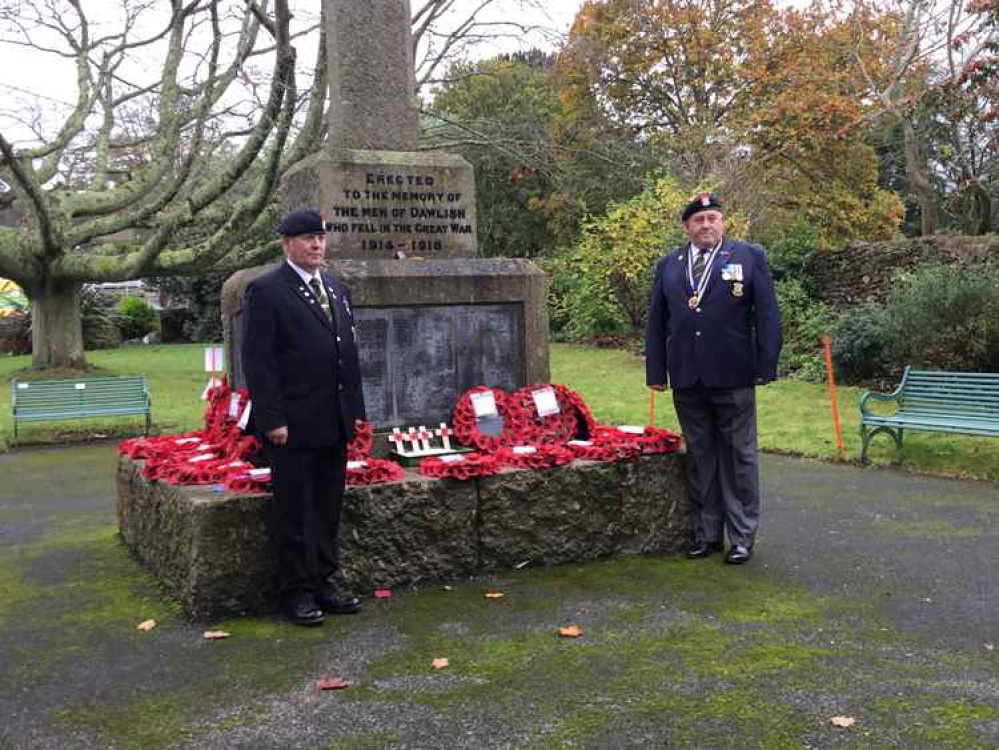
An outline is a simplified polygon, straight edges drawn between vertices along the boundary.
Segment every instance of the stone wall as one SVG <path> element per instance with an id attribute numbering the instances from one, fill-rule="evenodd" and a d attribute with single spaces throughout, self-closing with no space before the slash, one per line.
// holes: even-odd
<path id="1" fill-rule="evenodd" d="M 464 482 L 429 479 L 410 472 L 405 481 L 369 487 L 349 487 L 345 498 L 342 535 L 342 570 L 345 586 L 353 593 L 368 595 L 376 588 L 459 578 L 522 567 L 585 561 L 618 554 L 668 554 L 681 552 L 689 542 L 691 528 L 682 454 L 643 456 L 633 461 L 611 464 L 576 461 L 567 466 L 541 471 L 513 470 L 475 481 Z M 148 482 L 140 475 L 142 464 L 122 457 L 118 471 L 118 522 L 125 544 L 180 602 L 189 616 L 196 619 L 275 611 L 277 604 L 273 556 L 268 541 L 266 518 L 270 496 L 217 493 L 206 487 L 176 487 L 162 481 Z"/>
<path id="2" fill-rule="evenodd" d="M 868 302 L 883 302 L 891 286 L 892 280 L 898 271 L 910 271 L 927 264 L 963 264 L 972 265 L 999 262 L 999 235 L 990 235 L 974 237 L 941 235 L 893 242 L 859 243 L 837 251 L 815 253 L 810 268 L 818 299 L 834 308 L 841 309 Z"/>

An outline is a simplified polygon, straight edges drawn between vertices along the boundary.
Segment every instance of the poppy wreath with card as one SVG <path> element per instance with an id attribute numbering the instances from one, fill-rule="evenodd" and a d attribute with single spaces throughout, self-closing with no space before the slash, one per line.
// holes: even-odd
<path id="1" fill-rule="evenodd" d="M 495 456 L 484 453 L 473 452 L 464 454 L 456 454 L 440 457 L 429 457 L 422 460 L 417 471 L 422 475 L 435 478 L 445 478 L 463 481 L 473 478 L 493 475 L 503 468 Z"/>
<path id="2" fill-rule="evenodd" d="M 596 443 L 609 443 L 624 442 L 636 444 L 640 447 L 642 453 L 651 454 L 671 453 L 679 450 L 682 444 L 681 436 L 669 430 L 652 426 L 645 426 L 641 432 L 625 430 L 612 426 L 598 426 L 594 433 L 593 438 Z"/>
<path id="3" fill-rule="evenodd" d="M 347 484 L 351 486 L 367 486 L 396 481 L 400 481 L 405 478 L 405 470 L 397 463 L 393 461 L 380 459 L 365 458 L 363 459 L 351 459 L 347 466 Z"/>
<path id="4" fill-rule="evenodd" d="M 518 411 L 526 417 L 518 431 L 518 436 L 524 443 L 539 444 L 559 444 L 580 436 L 580 416 L 577 403 L 585 404 L 580 397 L 571 397 L 572 391 L 560 384 L 533 384 L 517 390 L 511 397 Z M 534 393 L 547 390 L 552 391 L 559 412 L 544 416 L 540 416 Z"/>
<path id="5" fill-rule="evenodd" d="M 525 416 L 518 411 L 509 394 L 500 389 L 478 386 L 467 390 L 459 399 L 453 411 L 453 420 L 454 434 L 460 444 L 474 447 L 482 451 L 492 452 L 502 446 L 520 442 L 520 432 L 526 421 Z M 490 435 L 481 431 L 473 404 L 473 395 L 492 392 L 498 415 L 503 419 L 503 428 L 498 436 Z"/>
<path id="6" fill-rule="evenodd" d="M 610 463 L 635 458 L 641 454 L 641 446 L 635 441 L 594 437 L 594 440 L 576 440 L 570 441 L 565 445 L 578 458 L 584 460 L 606 462 Z M 602 429 L 608 429 L 598 427 L 598 432 Z"/>
<path id="7" fill-rule="evenodd" d="M 562 445 L 548 444 L 528 445 L 506 446 L 499 448 L 494 455 L 499 463 L 503 466 L 524 469 L 545 469 L 566 464 L 574 460 L 575 456 L 572 451 Z"/>

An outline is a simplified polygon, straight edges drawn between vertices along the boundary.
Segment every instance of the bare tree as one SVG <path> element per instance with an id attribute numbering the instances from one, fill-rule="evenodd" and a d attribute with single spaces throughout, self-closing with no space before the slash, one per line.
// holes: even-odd
<path id="1" fill-rule="evenodd" d="M 323 23 L 298 7 L 294 25 L 288 0 L 244 0 L 236 4 L 207 0 L 120 0 L 89 12 L 80 0 L 15 3 L 0 1 L 0 46 L 22 47 L 68 61 L 76 72 L 75 101 L 64 107 L 56 127 L 34 107 L 21 112 L 9 103 L 0 109 L 0 178 L 11 190 L 0 193 L 0 211 L 17 201 L 21 226 L 0 226 L 0 276 L 16 281 L 32 301 L 34 366 L 80 366 L 85 364 L 78 299 L 84 284 L 234 270 L 272 258 L 278 249 L 271 237 L 277 211 L 276 188 L 287 167 L 320 148 L 326 134 L 327 80 Z M 515 21 L 489 21 L 484 12 L 502 2 L 541 8 L 537 0 L 424 0 L 414 11 L 414 44 L 421 44 L 420 84 L 428 84 L 444 63 L 484 38 L 523 34 L 534 28 Z M 304 58 L 315 57 L 307 90 L 298 90 L 296 44 L 304 42 Z"/>
<path id="2" fill-rule="evenodd" d="M 20 283 L 32 302 L 33 362 L 36 366 L 81 366 L 84 361 L 78 297 L 85 283 L 128 280 L 148 276 L 197 273 L 246 265 L 263 253 L 259 237 L 270 220 L 267 210 L 284 165 L 317 144 L 324 96 L 321 69 L 315 78 L 313 105 L 294 143 L 288 143 L 297 96 L 287 0 L 275 0 L 273 8 L 248 0 L 240 16 L 227 15 L 216 1 L 171 0 L 169 14 L 157 24 L 152 3 L 125 3 L 119 29 L 102 34 L 77 0 L 32 5 L 3 15 L 8 44 L 23 44 L 72 59 L 77 75 L 77 102 L 54 134 L 37 146 L 16 147 L 6 134 L 0 133 L 0 173 L 22 205 L 24 227 L 0 228 L 0 275 Z M 272 54 L 272 71 L 253 124 L 236 143 L 223 135 L 226 114 L 232 111 L 232 87 L 242 85 L 248 60 L 266 50 Z M 142 81 L 135 59 L 160 56 L 154 78 Z M 243 179 L 253 170 L 252 185 Z M 72 173 L 61 169 L 73 163 Z"/>
<path id="3" fill-rule="evenodd" d="M 899 20 L 887 76 L 877 76 L 865 67 L 858 47 L 854 57 L 880 107 L 879 114 L 898 121 L 902 133 L 906 175 L 921 211 L 921 232 L 924 236 L 936 233 L 939 221 L 939 201 L 927 142 L 928 132 L 919 125 L 920 104 L 933 94 L 957 81 L 963 72 L 981 53 L 993 33 L 982 20 L 966 12 L 964 0 L 889 0 L 887 9 L 895 12 Z M 945 123 L 946 137 L 955 153 L 954 161 L 966 184 L 973 184 L 977 168 L 975 155 L 976 145 L 968 143 L 967 134 L 959 122 Z M 862 3 L 855 12 L 858 24 L 857 45 L 864 44 Z"/>

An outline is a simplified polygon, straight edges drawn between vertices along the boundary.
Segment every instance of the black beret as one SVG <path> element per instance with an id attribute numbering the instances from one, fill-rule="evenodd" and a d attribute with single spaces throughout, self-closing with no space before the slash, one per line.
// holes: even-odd
<path id="1" fill-rule="evenodd" d="M 279 234 L 286 236 L 313 234 L 327 234 L 327 223 L 318 211 L 310 210 L 287 213 L 283 218 L 278 229 Z"/>
<path id="2" fill-rule="evenodd" d="M 709 193 L 701 193 L 692 200 L 684 209 L 681 216 L 682 221 L 686 222 L 690 217 L 699 212 L 707 210 L 716 210 L 724 212 L 723 205 L 719 198 L 713 194 Z"/>

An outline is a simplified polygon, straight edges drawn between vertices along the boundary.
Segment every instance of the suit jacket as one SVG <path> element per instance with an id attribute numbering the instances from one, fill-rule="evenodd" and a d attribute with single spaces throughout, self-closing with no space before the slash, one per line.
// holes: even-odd
<path id="1" fill-rule="evenodd" d="M 697 309 L 691 309 L 687 303 L 694 294 L 687 272 L 689 243 L 660 259 L 657 264 L 652 289 L 646 335 L 646 356 L 647 384 L 668 384 L 675 389 L 691 387 L 699 382 L 707 387 L 730 388 L 750 386 L 759 381 L 776 379 L 778 358 L 782 344 L 781 321 L 772 279 L 763 249 L 751 244 L 725 238 L 710 271 L 710 279 Z"/>
<path id="2" fill-rule="evenodd" d="M 252 282 L 246 290 L 245 306 L 247 316 L 242 361 L 252 403 L 251 415 L 255 429 L 262 433 L 281 426 L 289 427 L 289 447 L 312 447 L 328 445 L 354 438 L 354 419 L 363 419 L 365 415 L 350 293 L 348 288 L 332 276 L 320 272 L 335 320 L 330 322 L 309 287 L 286 261 Z"/>

